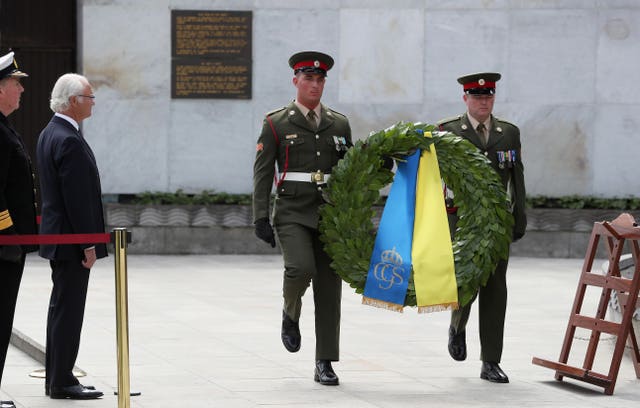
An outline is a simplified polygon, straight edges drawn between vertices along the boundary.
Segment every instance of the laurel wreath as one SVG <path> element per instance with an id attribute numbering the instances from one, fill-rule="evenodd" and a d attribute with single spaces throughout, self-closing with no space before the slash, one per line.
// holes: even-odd
<path id="1" fill-rule="evenodd" d="M 448 132 L 434 132 L 431 137 L 424 137 L 424 133 L 434 131 L 434 126 L 422 123 L 400 122 L 386 129 L 371 133 L 365 141 L 359 140 L 334 167 L 326 189 L 323 193 L 327 202 L 320 210 L 320 233 L 326 251 L 332 259 L 332 266 L 341 278 L 359 293 L 363 293 L 376 233 L 373 221 L 376 215 L 375 205 L 381 201 L 380 190 L 393 181 L 394 173 L 383 166 L 385 159 L 391 157 L 397 160 L 420 149 L 429 149 L 432 143 L 436 148 L 441 175 L 447 185 L 455 191 L 455 201 L 458 208 L 458 218 L 457 229 L 452 243 L 457 283 L 459 290 L 459 301 L 463 306 L 470 301 L 480 286 L 485 285 L 499 260 L 508 258 L 509 247 L 512 237 L 513 217 L 509 211 L 506 193 L 496 173 L 489 165 L 490 161 L 467 140 Z M 416 306 L 415 288 L 412 275 L 409 284 L 404 306 Z"/>

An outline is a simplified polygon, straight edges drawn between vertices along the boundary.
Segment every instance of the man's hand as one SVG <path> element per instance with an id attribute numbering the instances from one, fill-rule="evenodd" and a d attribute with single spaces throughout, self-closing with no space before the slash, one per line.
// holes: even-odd
<path id="1" fill-rule="evenodd" d="M 0 259 L 11 262 L 18 263 L 21 261 L 22 253 L 22 249 L 20 245 L 5 245 L 0 247 Z"/>
<path id="2" fill-rule="evenodd" d="M 255 234 L 257 237 L 271 245 L 272 248 L 276 246 L 274 233 L 272 227 L 269 222 L 268 218 L 261 218 L 255 221 Z"/>
<path id="3" fill-rule="evenodd" d="M 519 233 L 513 232 L 512 238 L 512 242 L 516 242 L 521 239 L 524 235 L 524 233 Z"/>
<path id="4" fill-rule="evenodd" d="M 91 269 L 91 268 L 97 260 L 96 256 L 95 247 L 89 247 L 91 248 L 86 248 L 84 251 L 84 259 L 82 262 L 82 266 L 87 269 Z"/>

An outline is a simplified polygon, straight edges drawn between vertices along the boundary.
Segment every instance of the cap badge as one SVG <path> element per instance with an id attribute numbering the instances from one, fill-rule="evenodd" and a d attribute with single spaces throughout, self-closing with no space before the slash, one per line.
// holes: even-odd
<path id="1" fill-rule="evenodd" d="M 313 64 L 315 65 L 313 66 L 317 68 L 320 67 L 320 62 L 319 60 L 315 60 Z"/>
<path id="2" fill-rule="evenodd" d="M 485 80 L 481 78 L 481 79 L 478 80 L 478 84 L 481 86 L 485 84 Z"/>

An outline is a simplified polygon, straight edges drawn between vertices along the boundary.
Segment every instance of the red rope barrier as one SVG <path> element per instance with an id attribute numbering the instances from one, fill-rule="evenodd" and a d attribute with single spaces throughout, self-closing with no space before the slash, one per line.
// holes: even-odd
<path id="1" fill-rule="evenodd" d="M 111 243 L 111 235 L 107 233 L 93 233 L 89 234 L 46 234 L 4 235 L 0 235 L 0 245 L 23 245 L 46 244 L 86 244 L 107 243 Z"/>

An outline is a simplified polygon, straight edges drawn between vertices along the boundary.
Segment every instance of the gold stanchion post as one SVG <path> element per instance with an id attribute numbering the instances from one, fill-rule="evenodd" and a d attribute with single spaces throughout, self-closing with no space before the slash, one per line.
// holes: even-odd
<path id="1" fill-rule="evenodd" d="M 130 408 L 130 383 L 129 350 L 128 315 L 127 257 L 126 259 L 127 247 L 127 233 L 126 228 L 116 228 L 112 231 L 114 236 L 115 268 L 116 319 L 117 333 L 117 355 L 118 377 L 118 408 Z"/>

